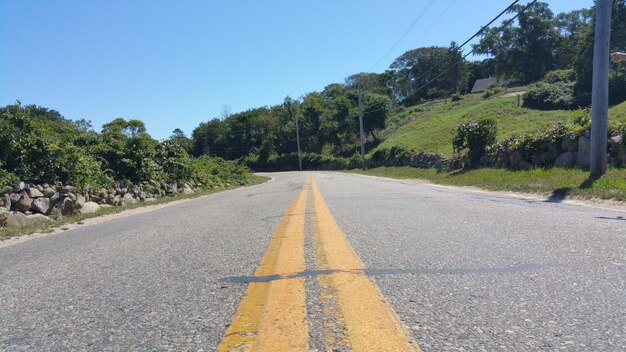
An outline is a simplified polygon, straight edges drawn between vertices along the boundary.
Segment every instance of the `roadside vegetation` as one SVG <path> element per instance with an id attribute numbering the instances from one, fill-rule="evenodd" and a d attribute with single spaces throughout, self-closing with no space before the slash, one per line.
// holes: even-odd
<path id="1" fill-rule="evenodd" d="M 539 194 L 547 197 L 553 201 L 569 198 L 589 199 L 593 198 L 626 201 L 626 169 L 609 169 L 607 173 L 597 180 L 590 179 L 588 171 L 577 169 L 553 168 L 536 168 L 528 170 L 515 171 L 503 169 L 484 168 L 455 172 L 439 172 L 434 169 L 424 169 L 408 167 L 380 167 L 363 171 L 359 169 L 347 171 L 352 173 L 400 179 L 416 179 L 428 181 L 437 184 L 455 186 L 469 186 L 494 191 L 508 191 Z"/>

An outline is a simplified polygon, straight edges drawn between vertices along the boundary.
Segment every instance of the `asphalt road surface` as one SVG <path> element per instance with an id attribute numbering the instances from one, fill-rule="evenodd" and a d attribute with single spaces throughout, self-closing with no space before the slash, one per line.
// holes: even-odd
<path id="1" fill-rule="evenodd" d="M 339 173 L 272 173 L 273 181 L 261 185 L 224 192 L 148 212 L 0 247 L 0 351 L 62 351 L 66 350 L 149 351 L 176 350 L 219 351 L 404 351 L 626 351 L 626 212 L 571 204 Z"/>

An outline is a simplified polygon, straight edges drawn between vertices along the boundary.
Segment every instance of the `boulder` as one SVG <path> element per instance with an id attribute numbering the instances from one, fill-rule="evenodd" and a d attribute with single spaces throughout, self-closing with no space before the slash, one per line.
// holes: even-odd
<path id="1" fill-rule="evenodd" d="M 34 214 L 32 215 L 28 215 L 24 221 L 23 219 L 22 225 L 34 225 L 38 224 L 52 221 L 53 220 L 46 216 L 41 214 Z"/>
<path id="2" fill-rule="evenodd" d="M 174 184 L 168 184 L 166 187 L 166 192 L 167 194 L 171 194 L 178 193 L 178 188 L 176 183 L 172 183 Z"/>
<path id="3" fill-rule="evenodd" d="M 13 206 L 19 201 L 20 197 L 21 196 L 17 193 L 12 193 L 9 195 L 10 199 L 10 200 Z"/>
<path id="4" fill-rule="evenodd" d="M 91 195 L 90 197 L 90 201 L 96 203 L 100 203 L 102 201 L 102 197 L 101 197 L 97 195 Z"/>
<path id="5" fill-rule="evenodd" d="M 68 193 L 64 195 L 68 198 L 69 198 L 74 202 L 78 201 L 77 200 L 77 198 L 76 194 L 72 193 Z"/>
<path id="6" fill-rule="evenodd" d="M 622 136 L 616 135 L 618 136 L 614 136 L 609 139 L 608 142 L 611 147 L 616 150 L 620 150 L 622 143 Z"/>
<path id="7" fill-rule="evenodd" d="M 137 201 L 135 198 L 134 199 L 130 193 L 126 193 L 120 200 L 122 206 L 125 206 L 137 203 Z"/>
<path id="8" fill-rule="evenodd" d="M 555 154 L 553 151 L 549 150 L 548 151 L 541 153 L 538 158 L 538 164 L 542 166 L 547 166 L 552 164 L 555 160 Z"/>
<path id="9" fill-rule="evenodd" d="M 48 214 L 47 213 L 50 207 L 50 199 L 45 197 L 41 197 L 33 200 L 30 210 L 36 213 L 44 214 Z"/>
<path id="10" fill-rule="evenodd" d="M 44 195 L 44 196 L 49 198 L 53 196 L 56 192 L 55 190 L 49 187 L 45 187 L 42 192 Z"/>
<path id="11" fill-rule="evenodd" d="M 63 186 L 62 188 L 61 186 L 60 193 L 64 194 L 73 193 L 74 193 L 76 189 L 72 186 Z"/>
<path id="12" fill-rule="evenodd" d="M 561 154 L 557 156 L 556 160 L 555 158 L 554 166 L 559 167 L 566 167 L 570 168 L 575 166 L 577 158 L 576 157 L 576 153 L 569 151 Z"/>
<path id="13" fill-rule="evenodd" d="M 109 208 L 113 207 L 113 205 L 107 204 L 102 204 L 101 203 L 100 208 L 104 209 L 105 208 Z"/>
<path id="14" fill-rule="evenodd" d="M 9 186 L 8 186 L 4 187 L 4 188 L 2 192 L 4 194 L 9 194 L 13 192 L 13 188 Z"/>
<path id="15" fill-rule="evenodd" d="M 189 185 L 185 185 L 182 189 L 181 193 L 184 194 L 193 194 L 194 192 L 193 190 Z"/>
<path id="16" fill-rule="evenodd" d="M 30 187 L 32 188 L 28 188 L 27 191 L 28 195 L 32 198 L 37 198 L 44 197 L 44 194 L 36 188 Z"/>
<path id="17" fill-rule="evenodd" d="M 11 201 L 10 194 L 6 193 L 1 196 L 0 201 L 1 201 L 0 208 L 7 209 L 5 210 L 10 210 L 11 206 Z"/>
<path id="18" fill-rule="evenodd" d="M 22 182 L 19 182 L 18 184 L 13 187 L 13 192 L 17 193 L 22 191 L 26 189 L 27 187 L 26 183 Z"/>
<path id="19" fill-rule="evenodd" d="M 21 224 L 17 217 L 20 216 L 20 215 L 25 217 L 25 215 L 18 212 L 7 211 L 6 209 L 2 208 L 0 208 L 0 227 L 13 226 L 20 226 Z"/>
<path id="20" fill-rule="evenodd" d="M 143 201 L 148 202 L 152 202 L 157 201 L 157 198 L 147 198 Z"/>
<path id="21" fill-rule="evenodd" d="M 56 192 L 50 198 L 50 206 L 54 206 L 61 203 L 62 201 L 62 199 L 60 193 Z"/>
<path id="22" fill-rule="evenodd" d="M 67 197 L 65 199 L 64 197 L 61 207 L 61 214 L 64 216 L 72 215 L 78 213 L 78 210 L 74 202 L 71 198 Z"/>
<path id="23" fill-rule="evenodd" d="M 62 218 L 61 206 L 62 205 L 58 204 L 52 208 L 49 213 L 48 216 L 53 219 L 58 219 Z"/>
<path id="24" fill-rule="evenodd" d="M 84 196 L 80 194 L 79 194 L 75 196 L 77 197 L 76 198 L 75 202 L 78 209 L 80 209 L 86 202 L 86 200 Z"/>
<path id="25" fill-rule="evenodd" d="M 578 140 L 578 149 L 576 162 L 579 167 L 583 168 L 589 168 L 590 164 L 590 138 L 582 136 Z"/>
<path id="26" fill-rule="evenodd" d="M 15 202 L 14 206 L 17 210 L 21 212 L 25 212 L 29 210 L 31 207 L 32 203 L 32 199 L 28 196 L 27 192 L 22 192 L 20 193 L 20 197 L 17 202 Z"/>
<path id="27" fill-rule="evenodd" d="M 101 208 L 97 203 L 93 202 L 85 202 L 82 206 L 79 211 L 83 214 L 87 214 L 96 212 Z"/>

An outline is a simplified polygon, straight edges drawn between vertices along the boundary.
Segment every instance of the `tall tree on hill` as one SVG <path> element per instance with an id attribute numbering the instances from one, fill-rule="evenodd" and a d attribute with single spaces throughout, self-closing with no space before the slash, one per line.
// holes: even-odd
<path id="1" fill-rule="evenodd" d="M 475 54 L 491 55 L 495 60 L 496 74 L 499 78 L 527 83 L 539 80 L 549 71 L 558 68 L 555 56 L 555 50 L 559 41 L 559 34 L 555 26 L 554 15 L 546 2 L 537 2 L 527 7 L 523 5 L 515 5 L 509 12 L 520 13 L 517 22 L 517 26 L 507 26 L 500 31 L 500 27 L 487 29 L 482 33 L 480 43 L 474 46 Z"/>
<path id="2" fill-rule="evenodd" d="M 411 50 L 404 53 L 391 64 L 390 68 L 394 75 L 391 85 L 394 97 L 397 101 L 408 106 L 413 105 L 424 99 L 440 98 L 464 90 L 467 85 L 468 74 L 466 64 L 454 42 L 449 48 L 439 47 L 427 47 Z M 446 71 L 451 66 L 453 67 Z"/>

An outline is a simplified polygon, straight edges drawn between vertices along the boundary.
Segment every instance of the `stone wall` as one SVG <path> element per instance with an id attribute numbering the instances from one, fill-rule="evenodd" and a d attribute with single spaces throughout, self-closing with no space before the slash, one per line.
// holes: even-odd
<path id="1" fill-rule="evenodd" d="M 86 187 L 79 192 L 75 187 L 58 183 L 52 186 L 46 183 L 36 184 L 24 182 L 11 186 L 7 186 L 0 190 L 2 194 L 0 201 L 0 226 L 21 226 L 39 222 L 49 221 L 65 216 L 83 213 L 93 213 L 104 207 L 123 206 L 141 202 L 149 202 L 168 195 L 179 194 L 192 194 L 198 189 L 198 185 L 193 182 L 187 183 L 181 186 L 175 183 L 170 183 L 152 181 L 139 185 L 119 183 L 118 187 L 102 188 L 98 189 Z"/>

